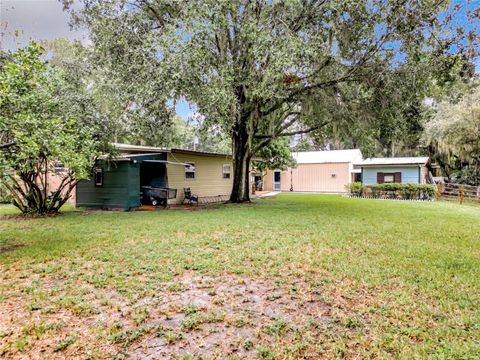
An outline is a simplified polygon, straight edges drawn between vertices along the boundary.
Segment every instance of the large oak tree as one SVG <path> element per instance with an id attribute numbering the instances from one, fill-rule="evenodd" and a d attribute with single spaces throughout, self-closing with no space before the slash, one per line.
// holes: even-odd
<path id="1" fill-rule="evenodd" d="M 278 137 L 314 131 L 338 119 L 338 110 L 348 101 L 358 101 L 368 95 L 353 87 L 358 83 L 380 76 L 406 62 L 422 61 L 425 52 L 441 59 L 462 36 L 448 25 L 453 18 L 449 12 L 460 8 L 449 8 L 450 2 L 446 0 L 346 0 L 342 1 L 314 0 L 269 1 L 263 0 L 195 0 L 183 1 L 161 0 L 84 0 L 85 8 L 74 16 L 75 21 L 88 25 L 99 63 L 106 66 L 130 88 L 135 101 L 148 108 L 150 102 L 161 102 L 182 96 L 196 105 L 207 120 L 219 126 L 231 136 L 234 161 L 234 177 L 231 202 L 249 201 L 249 170 L 252 157 Z M 458 41 L 455 51 L 461 51 L 466 42 Z M 343 94 L 358 94 L 350 99 Z"/>

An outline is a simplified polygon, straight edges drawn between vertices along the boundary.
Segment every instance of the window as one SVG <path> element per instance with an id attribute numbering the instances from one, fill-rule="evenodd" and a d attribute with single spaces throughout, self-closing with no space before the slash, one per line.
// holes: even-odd
<path id="1" fill-rule="evenodd" d="M 274 171 L 274 182 L 278 182 L 278 184 L 281 180 L 281 172 L 279 171 Z"/>
<path id="2" fill-rule="evenodd" d="M 385 173 L 384 176 L 384 183 L 394 183 L 395 181 L 395 174 Z"/>
<path id="3" fill-rule="evenodd" d="M 185 179 L 195 179 L 195 164 L 189 162 L 185 167 Z"/>
<path id="4" fill-rule="evenodd" d="M 64 165 L 60 162 L 55 162 L 54 165 L 54 173 L 59 174 L 65 173 L 66 170 L 65 169 Z"/>
<path id="5" fill-rule="evenodd" d="M 93 172 L 95 185 L 96 187 L 100 187 L 103 186 L 103 168 L 99 167 L 96 168 L 95 167 Z"/>
<path id="6" fill-rule="evenodd" d="M 229 164 L 224 164 L 223 167 L 223 179 L 230 179 L 231 177 L 231 165 Z"/>

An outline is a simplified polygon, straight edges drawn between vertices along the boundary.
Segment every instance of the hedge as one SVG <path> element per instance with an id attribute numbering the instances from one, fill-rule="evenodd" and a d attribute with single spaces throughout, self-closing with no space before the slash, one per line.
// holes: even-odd
<path id="1" fill-rule="evenodd" d="M 390 183 L 383 184 L 365 185 L 359 182 L 355 182 L 347 185 L 347 189 L 351 195 L 361 197 L 384 198 L 396 199 L 417 200 L 430 200 L 434 198 L 436 191 L 434 185 L 424 184 L 412 184 Z"/>

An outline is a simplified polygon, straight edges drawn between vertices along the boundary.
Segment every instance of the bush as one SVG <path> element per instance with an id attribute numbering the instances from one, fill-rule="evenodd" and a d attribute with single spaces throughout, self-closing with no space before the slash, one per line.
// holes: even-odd
<path id="1" fill-rule="evenodd" d="M 358 196 L 362 196 L 363 195 L 364 187 L 362 183 L 360 182 L 354 182 L 345 186 L 347 190 L 348 190 L 350 194 Z"/>
<path id="2" fill-rule="evenodd" d="M 436 187 L 433 185 L 428 184 L 425 184 L 421 185 L 417 185 L 419 190 L 419 195 L 420 199 L 426 199 L 430 200 L 434 198 L 436 194 Z"/>
<path id="3" fill-rule="evenodd" d="M 375 198 L 407 199 L 410 200 L 430 200 L 434 198 L 435 194 L 435 188 L 433 185 L 423 184 L 410 184 L 392 183 L 382 184 L 364 185 L 360 183 L 353 183 L 347 186 L 347 188 L 352 196 L 367 196 Z"/>
<path id="4" fill-rule="evenodd" d="M 415 199 L 419 198 L 419 192 L 420 194 L 419 187 L 419 186 L 415 184 L 405 184 L 400 191 L 400 194 L 403 199 Z"/>

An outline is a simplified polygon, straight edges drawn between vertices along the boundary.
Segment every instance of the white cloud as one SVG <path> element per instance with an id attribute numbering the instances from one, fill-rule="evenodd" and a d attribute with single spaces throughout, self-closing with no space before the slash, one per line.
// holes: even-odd
<path id="1" fill-rule="evenodd" d="M 0 0 L 0 48 L 3 50 L 14 50 L 27 44 L 32 40 L 50 40 L 61 37 L 73 40 L 80 40 L 85 43 L 88 42 L 88 32 L 84 29 L 71 29 L 69 25 L 69 14 L 63 11 L 63 4 L 57 0 Z M 78 9 L 81 5 L 77 1 L 73 6 Z"/>

